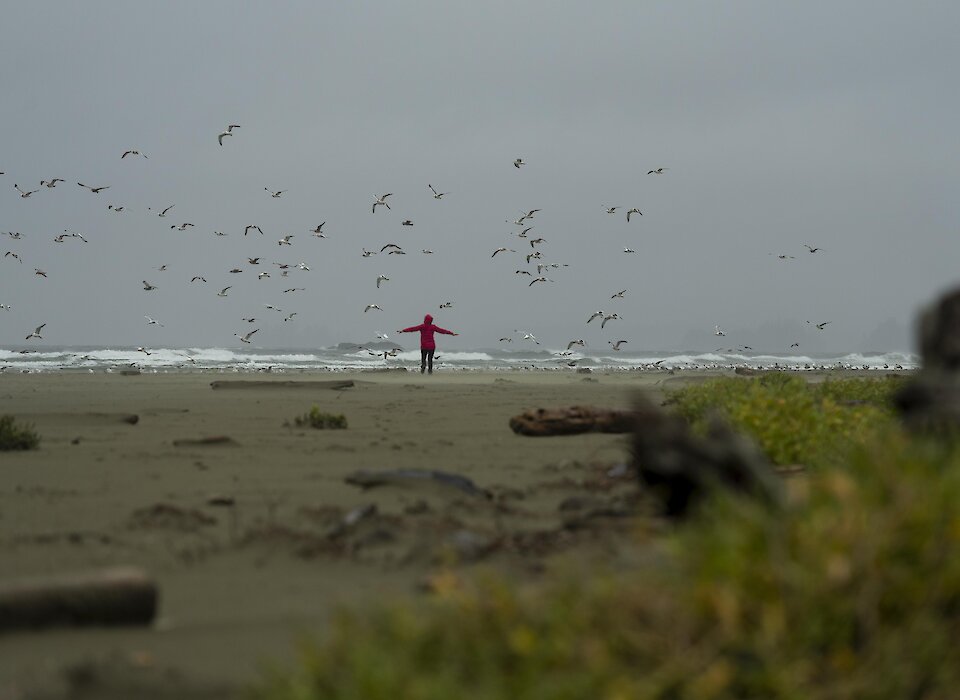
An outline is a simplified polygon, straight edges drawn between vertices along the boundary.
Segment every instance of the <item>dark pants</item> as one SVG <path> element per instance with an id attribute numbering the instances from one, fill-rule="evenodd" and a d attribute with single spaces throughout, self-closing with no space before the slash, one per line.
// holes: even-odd
<path id="1" fill-rule="evenodd" d="M 435 349 L 421 349 L 421 374 L 426 370 L 432 375 L 433 361 Z"/>

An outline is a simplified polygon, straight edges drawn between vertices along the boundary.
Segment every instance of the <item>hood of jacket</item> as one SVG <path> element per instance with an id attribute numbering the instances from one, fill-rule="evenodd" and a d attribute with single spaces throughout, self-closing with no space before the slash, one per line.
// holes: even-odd
<path id="1" fill-rule="evenodd" d="M 427 324 L 431 324 L 433 321 L 433 316 L 429 314 L 426 314 L 424 318 L 424 323 Z"/>

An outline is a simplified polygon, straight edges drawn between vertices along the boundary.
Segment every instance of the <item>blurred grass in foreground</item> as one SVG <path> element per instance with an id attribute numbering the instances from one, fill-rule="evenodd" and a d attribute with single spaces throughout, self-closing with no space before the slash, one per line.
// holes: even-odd
<path id="1" fill-rule="evenodd" d="M 956 698 L 960 685 L 960 448 L 909 438 L 898 430 L 881 398 L 889 395 L 889 383 L 834 382 L 805 389 L 791 381 L 739 382 L 739 387 L 725 381 L 686 390 L 676 404 L 698 418 L 713 391 L 730 415 L 753 416 L 780 395 L 805 416 L 798 423 L 829 433 L 829 425 L 841 425 L 842 436 L 828 435 L 839 458 L 830 463 L 818 450 L 819 467 L 797 481 L 786 508 L 776 512 L 727 494 L 717 494 L 695 517 L 652 546 L 658 566 L 640 572 L 567 575 L 521 586 L 499 580 L 465 581 L 452 571 L 441 575 L 434 598 L 365 612 L 342 612 L 325 642 L 304 646 L 296 668 L 270 674 L 254 694 L 269 700 L 347 699 L 654 698 L 666 700 L 748 698 L 811 700 L 846 698 Z M 852 407 L 864 412 L 853 423 L 846 417 L 821 424 L 811 414 L 854 393 L 882 405 Z M 786 407 L 756 422 L 767 437 L 779 435 L 778 416 L 791 417 Z M 790 460 L 808 460 L 803 441 L 791 447 Z"/>

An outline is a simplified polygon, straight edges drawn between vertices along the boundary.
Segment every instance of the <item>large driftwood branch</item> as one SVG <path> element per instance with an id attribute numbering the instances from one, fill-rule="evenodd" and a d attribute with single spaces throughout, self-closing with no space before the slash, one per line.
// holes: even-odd
<path id="1" fill-rule="evenodd" d="M 354 382 L 350 380 L 306 381 L 290 380 L 286 381 L 254 380 L 219 380 L 211 382 L 211 388 L 216 389 L 262 389 L 266 388 L 279 389 L 331 389 L 335 390 L 349 388 L 354 386 Z"/>

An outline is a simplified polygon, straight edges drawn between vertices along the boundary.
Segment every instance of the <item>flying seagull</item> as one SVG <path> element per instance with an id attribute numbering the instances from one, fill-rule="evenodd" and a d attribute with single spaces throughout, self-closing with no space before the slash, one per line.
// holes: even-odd
<path id="1" fill-rule="evenodd" d="M 609 214 L 614 214 L 619 207 L 620 206 L 614 206 L 610 207 L 606 207 L 606 213 Z"/>
<path id="2" fill-rule="evenodd" d="M 615 342 L 611 341 L 607 341 L 612 347 L 614 351 L 619 351 L 622 344 L 629 342 L 625 340 L 619 340 Z"/>
<path id="3" fill-rule="evenodd" d="M 51 180 L 41 180 L 40 185 L 49 188 L 54 188 L 58 182 L 64 182 L 64 180 L 59 178 L 54 178 Z"/>
<path id="4" fill-rule="evenodd" d="M 240 338 L 241 342 L 249 344 L 251 342 L 250 338 L 260 330 L 256 329 L 243 335 L 234 333 L 235 336 Z"/>
<path id="5" fill-rule="evenodd" d="M 432 184 L 428 184 L 429 189 L 432 191 L 433 195 L 434 198 L 439 200 L 440 199 L 444 196 L 449 193 L 445 192 L 441 193 L 436 191 L 438 190 L 433 188 Z"/>
<path id="6" fill-rule="evenodd" d="M 245 237 L 250 231 L 255 229 L 257 231 L 263 236 L 263 230 L 257 225 L 246 225 L 244 231 Z"/>
<path id="7" fill-rule="evenodd" d="M 24 339 L 29 340 L 33 338 L 43 339 L 41 335 L 41 332 L 46 323 L 39 326 L 31 333 Z"/>
<path id="8" fill-rule="evenodd" d="M 372 206 L 372 211 L 374 214 L 376 210 L 376 206 L 381 205 L 385 206 L 389 211 L 390 205 L 385 201 L 387 197 L 392 196 L 392 193 L 387 193 L 383 195 L 378 197 L 377 196 L 375 201 Z"/>
<path id="9" fill-rule="evenodd" d="M 636 252 L 635 249 L 629 248 L 630 247 L 625 247 L 623 250 L 624 253 L 634 253 Z"/>
<path id="10" fill-rule="evenodd" d="M 652 174 L 656 174 L 660 175 L 664 173 L 664 172 L 669 169 L 664 167 L 660 167 L 653 170 L 648 171 L 647 175 Z"/>
<path id="11" fill-rule="evenodd" d="M 727 334 L 723 331 L 722 331 L 718 325 L 715 325 L 715 328 L 714 335 L 719 336 L 724 336 Z"/>
<path id="12" fill-rule="evenodd" d="M 815 324 L 817 329 L 819 330 L 823 330 L 831 321 L 826 321 L 828 322 L 824 322 Z"/>
<path id="13" fill-rule="evenodd" d="M 278 240 L 278 245 L 291 245 L 290 240 L 295 235 L 289 234 Z"/>
<path id="14" fill-rule="evenodd" d="M 634 213 L 635 213 L 642 216 L 642 212 L 637 208 L 632 208 L 627 211 L 626 217 L 628 222 L 630 221 L 630 215 Z"/>
<path id="15" fill-rule="evenodd" d="M 227 297 L 228 296 L 227 292 L 231 287 L 232 286 L 228 286 L 224 288 L 219 292 L 218 292 L 217 296 L 223 297 Z"/>
<path id="16" fill-rule="evenodd" d="M 221 132 L 218 136 L 218 141 L 221 147 L 223 144 L 222 137 L 229 136 L 233 136 L 232 131 L 236 128 L 240 128 L 240 125 L 232 124 L 227 126 L 225 131 Z"/>
<path id="17" fill-rule="evenodd" d="M 16 190 L 20 193 L 20 197 L 25 199 L 29 197 L 40 190 L 25 191 L 19 188 L 19 187 L 16 183 L 14 186 Z"/>
<path id="18" fill-rule="evenodd" d="M 585 346 L 585 342 L 582 338 L 577 340 L 573 340 L 569 341 L 566 347 L 568 351 L 575 345 L 583 347 Z"/>
<path id="19" fill-rule="evenodd" d="M 593 320 L 597 318 L 602 318 L 605 316 L 605 312 L 601 310 L 597 310 L 591 314 L 591 315 L 588 319 L 587 323 L 589 323 Z"/>
<path id="20" fill-rule="evenodd" d="M 163 219 L 166 215 L 175 205 L 170 205 L 158 213 L 157 216 Z M 152 210 L 148 206 L 148 211 Z"/>
<path id="21" fill-rule="evenodd" d="M 312 229 L 312 234 L 316 237 L 320 238 L 324 238 L 325 234 L 322 233 L 322 229 L 326 222 L 325 221 L 320 224 L 313 230 Z"/>
<path id="22" fill-rule="evenodd" d="M 194 227 L 194 224 L 187 222 L 178 225 L 171 225 L 170 228 L 175 229 L 181 231 L 185 231 L 189 227 Z"/>
<path id="23" fill-rule="evenodd" d="M 281 196 L 285 191 L 273 191 L 266 187 L 263 189 L 269 193 L 270 193 L 271 197 L 274 198 L 280 198 Z"/>
<path id="24" fill-rule="evenodd" d="M 374 309 L 379 310 L 383 310 L 376 304 L 367 304 L 364 310 L 364 314 L 370 310 Z"/>
<path id="25" fill-rule="evenodd" d="M 627 291 L 628 290 L 624 289 L 614 294 L 610 297 L 611 299 L 620 298 L 624 298 L 624 296 Z"/>
<path id="26" fill-rule="evenodd" d="M 164 324 L 160 323 L 159 321 L 154 319 L 149 316 L 144 316 L 145 319 L 147 319 L 148 325 L 159 325 L 160 327 L 164 327 Z"/>
<path id="27" fill-rule="evenodd" d="M 402 223 L 403 226 L 413 226 L 413 224 L 412 220 L 406 219 L 408 220 L 403 220 Z"/>
<path id="28" fill-rule="evenodd" d="M 143 154 L 138 150 L 127 150 L 122 154 L 121 159 L 123 159 L 131 155 L 141 156 L 145 159 L 149 158 L 144 154 Z"/>
<path id="29" fill-rule="evenodd" d="M 380 287 L 382 282 L 386 281 L 390 281 L 390 278 L 389 278 L 384 275 L 379 275 L 376 280 L 376 285 L 379 290 Z"/>
<path id="30" fill-rule="evenodd" d="M 4 256 L 5 257 L 11 257 L 17 260 L 22 264 L 22 260 L 20 256 L 16 253 L 11 251 L 7 251 Z"/>
<path id="31" fill-rule="evenodd" d="M 85 188 L 89 190 L 93 193 L 98 193 L 104 190 L 109 188 L 109 186 L 92 187 L 78 182 L 78 185 Z"/>
<path id="32" fill-rule="evenodd" d="M 611 320 L 619 320 L 622 318 L 616 313 L 612 313 L 614 314 L 605 315 L 601 323 L 601 328 L 604 328 L 606 323 Z"/>
<path id="33" fill-rule="evenodd" d="M 157 289 L 157 287 L 153 285 L 152 285 L 145 280 L 142 281 L 143 287 L 145 291 L 151 291 Z"/>
<path id="34" fill-rule="evenodd" d="M 819 247 L 813 247 L 807 244 L 804 244 L 810 253 L 814 253 L 823 249 Z"/>
<path id="35" fill-rule="evenodd" d="M 527 164 L 521 159 L 523 158 L 517 158 L 513 163 L 514 167 L 519 169 L 521 166 Z"/>
<path id="36" fill-rule="evenodd" d="M 439 305 L 440 310 L 441 309 L 445 309 L 452 308 L 453 305 L 452 302 L 445 302 Z"/>
<path id="37" fill-rule="evenodd" d="M 515 250 L 506 248 L 507 247 L 500 247 L 495 250 L 491 256 L 491 258 L 496 256 L 498 253 L 503 252 L 516 252 Z"/>

